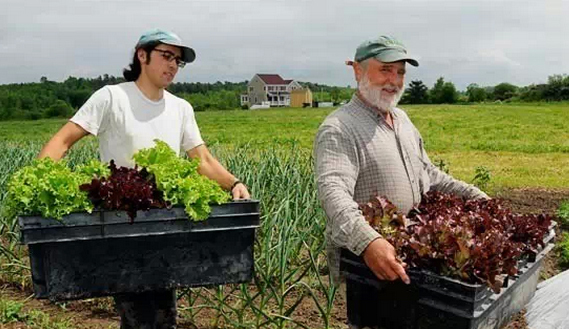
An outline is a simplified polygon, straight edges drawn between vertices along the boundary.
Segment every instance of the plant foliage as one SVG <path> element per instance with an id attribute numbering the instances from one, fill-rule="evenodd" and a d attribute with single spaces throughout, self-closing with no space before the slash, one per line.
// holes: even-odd
<path id="1" fill-rule="evenodd" d="M 187 213 L 192 220 L 205 220 L 211 212 L 210 204 L 220 204 L 230 200 L 229 195 L 215 182 L 198 173 L 199 159 L 189 161 L 181 158 L 164 142 L 157 140 L 155 147 L 139 151 L 134 157 L 137 164 L 136 168 L 117 167 L 112 160 L 109 166 L 96 160 L 92 160 L 72 171 L 65 161 L 55 162 L 48 158 L 34 161 L 28 166 L 23 167 L 12 176 L 8 184 L 8 192 L 4 209 L 6 217 L 12 218 L 17 215 L 41 215 L 42 217 L 59 219 L 72 212 L 92 212 L 94 206 L 106 210 L 122 210 L 127 211 L 132 221 L 136 216 L 136 211 L 180 205 L 184 206 Z"/>
<path id="2" fill-rule="evenodd" d="M 178 157 L 174 151 L 163 141 L 156 140 L 156 146 L 152 148 L 140 150 L 134 157 L 136 164 L 144 168 L 155 177 L 157 187 L 164 193 L 164 200 L 174 205 L 183 205 L 187 214 L 194 220 L 202 220 L 206 219 L 211 211 L 210 203 L 220 204 L 229 201 L 229 196 L 217 183 L 198 173 L 199 161 L 197 158 L 190 161 Z"/>
<path id="3" fill-rule="evenodd" d="M 109 174 L 103 165 L 94 160 L 77 168 L 76 172 L 70 169 L 65 161 L 56 162 L 49 158 L 33 160 L 31 164 L 22 168 L 13 174 L 8 183 L 6 200 L 4 209 L 6 217 L 10 218 L 19 214 L 34 215 L 41 215 L 42 217 L 59 219 L 72 212 L 86 211 L 91 212 L 93 207 L 86 194 L 79 189 L 80 185 L 87 183 L 95 176 Z"/>
<path id="4" fill-rule="evenodd" d="M 152 208 L 164 208 L 169 204 L 162 198 L 162 192 L 157 189 L 153 177 L 149 175 L 145 168 L 141 170 L 122 167 L 117 168 L 113 160 L 109 165 L 110 173 L 109 177 L 94 177 L 91 182 L 80 186 L 81 190 L 87 192 L 94 206 L 107 210 L 123 210 L 127 212 L 131 220 L 135 219 L 137 210 L 148 210 Z"/>
<path id="5" fill-rule="evenodd" d="M 543 245 L 543 238 L 549 231 L 551 218 L 545 214 L 533 215 L 514 214 L 498 200 L 466 200 L 452 195 L 435 192 L 430 192 L 424 196 L 420 205 L 406 216 L 397 213 L 395 206 L 385 198 L 377 197 L 360 207 L 366 220 L 396 248 L 399 257 L 410 266 L 429 270 L 439 274 L 460 279 L 473 283 L 485 283 L 498 292 L 501 286 L 500 275 L 513 275 L 517 273 L 517 265 L 520 258 L 531 253 L 537 253 L 539 247 Z"/>

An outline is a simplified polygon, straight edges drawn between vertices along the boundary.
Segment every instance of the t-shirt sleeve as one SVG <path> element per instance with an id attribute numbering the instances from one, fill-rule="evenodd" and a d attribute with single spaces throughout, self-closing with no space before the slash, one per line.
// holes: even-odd
<path id="1" fill-rule="evenodd" d="M 103 122 L 111 102 L 111 94 L 108 87 L 103 87 L 95 92 L 76 113 L 70 120 L 80 126 L 91 134 L 96 136 L 103 131 Z"/>
<path id="2" fill-rule="evenodd" d="M 199 128 L 196 121 L 194 113 L 193 108 L 188 102 L 184 101 L 184 110 L 185 116 L 181 146 L 184 152 L 192 149 L 204 143 L 200 133 Z"/>

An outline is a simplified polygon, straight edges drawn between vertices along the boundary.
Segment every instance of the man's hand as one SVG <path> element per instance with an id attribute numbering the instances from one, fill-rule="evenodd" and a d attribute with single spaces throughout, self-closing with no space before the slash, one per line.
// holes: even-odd
<path id="1" fill-rule="evenodd" d="M 382 238 L 380 238 L 373 241 L 367 246 L 362 255 L 366 264 L 380 280 L 388 280 L 393 281 L 401 278 L 401 280 L 407 284 L 409 284 L 410 280 L 405 271 L 406 264 L 398 261 L 396 257 L 396 253 L 394 247 L 389 242 Z"/>
<path id="2" fill-rule="evenodd" d="M 249 199 L 251 198 L 247 188 L 243 183 L 237 183 L 231 191 L 234 200 L 245 199 Z"/>

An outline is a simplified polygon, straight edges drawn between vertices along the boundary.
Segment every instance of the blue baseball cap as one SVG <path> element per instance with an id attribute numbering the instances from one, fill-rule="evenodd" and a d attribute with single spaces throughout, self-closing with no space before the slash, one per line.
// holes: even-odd
<path id="1" fill-rule="evenodd" d="M 179 37 L 175 33 L 158 29 L 154 29 L 143 33 L 138 42 L 135 48 L 138 49 L 150 43 L 157 42 L 173 46 L 179 47 L 182 51 L 182 58 L 186 63 L 190 63 L 194 61 L 196 56 L 194 50 L 189 47 L 184 45 Z"/>

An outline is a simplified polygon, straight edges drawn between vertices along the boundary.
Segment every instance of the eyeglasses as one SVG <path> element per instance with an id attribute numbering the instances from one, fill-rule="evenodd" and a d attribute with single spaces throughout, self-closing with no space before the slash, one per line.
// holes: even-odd
<path id="1" fill-rule="evenodd" d="M 162 56 L 166 61 L 171 62 L 174 60 L 179 68 L 183 68 L 186 64 L 181 58 L 182 57 L 177 56 L 173 53 L 170 51 L 158 49 L 152 49 L 155 51 L 160 52 Z"/>

